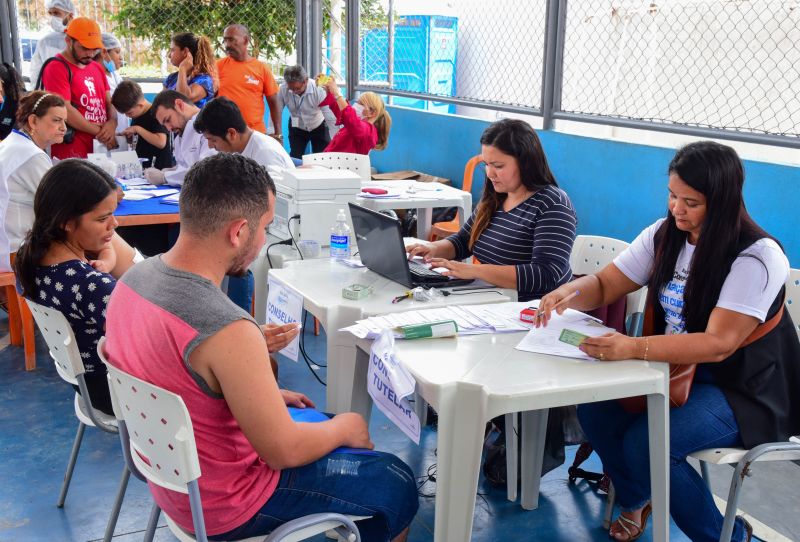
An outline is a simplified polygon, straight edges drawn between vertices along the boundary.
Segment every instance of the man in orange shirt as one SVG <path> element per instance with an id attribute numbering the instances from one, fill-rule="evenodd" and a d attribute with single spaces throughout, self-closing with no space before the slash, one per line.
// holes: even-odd
<path id="1" fill-rule="evenodd" d="M 228 97 L 238 106 L 248 126 L 253 129 L 266 134 L 267 130 L 263 118 L 265 113 L 263 99 L 266 98 L 275 132 L 271 135 L 282 142 L 281 113 L 279 109 L 277 94 L 278 87 L 269 67 L 249 54 L 250 34 L 246 26 L 239 24 L 233 24 L 224 29 L 223 40 L 227 57 L 216 61 L 219 77 L 219 87 L 218 96 Z"/>

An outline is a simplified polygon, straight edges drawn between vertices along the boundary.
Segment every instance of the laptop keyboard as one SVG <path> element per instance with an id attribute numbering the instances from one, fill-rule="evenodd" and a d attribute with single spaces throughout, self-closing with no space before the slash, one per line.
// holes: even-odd
<path id="1" fill-rule="evenodd" d="M 414 261 L 408 261 L 409 269 L 412 275 L 424 281 L 448 281 L 447 277 L 439 273 L 428 268 L 422 264 Z"/>

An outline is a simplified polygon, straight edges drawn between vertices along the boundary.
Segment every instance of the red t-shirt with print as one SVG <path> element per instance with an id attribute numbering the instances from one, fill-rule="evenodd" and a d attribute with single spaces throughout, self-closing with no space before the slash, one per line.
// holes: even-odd
<path id="1" fill-rule="evenodd" d="M 94 61 L 85 66 L 69 63 L 60 53 L 56 57 L 60 58 L 69 64 L 69 69 L 72 74 L 71 85 L 67 66 L 57 60 L 48 63 L 42 75 L 42 83 L 45 90 L 62 96 L 66 101 L 71 103 L 89 123 L 103 125 L 108 119 L 106 105 L 106 96 L 110 89 L 102 66 Z M 93 135 L 88 133 L 76 130 L 73 142 L 69 144 L 64 143 L 52 145 L 52 156 L 59 159 L 72 158 L 86 158 L 88 153 L 93 152 Z"/>

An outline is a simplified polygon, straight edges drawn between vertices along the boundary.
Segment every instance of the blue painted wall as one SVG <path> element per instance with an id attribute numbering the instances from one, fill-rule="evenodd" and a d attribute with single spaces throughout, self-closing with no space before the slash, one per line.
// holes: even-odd
<path id="1" fill-rule="evenodd" d="M 667 166 L 673 155 L 673 150 L 571 135 L 549 131 L 539 131 L 540 136 L 551 167 L 560 185 L 570 195 L 578 215 L 578 233 L 602 235 L 631 241 L 643 228 L 665 214 L 667 197 Z M 479 138 L 489 122 L 395 107 L 389 107 L 393 123 L 387 150 L 371 152 L 371 164 L 381 172 L 412 169 L 451 179 L 456 186 L 461 187 L 464 163 L 480 151 Z M 800 268 L 800 229 L 797 218 L 797 210 L 800 205 L 800 168 L 745 160 L 746 177 L 745 198 L 749 211 L 758 223 L 782 242 L 793 268 Z M 473 184 L 473 194 L 476 202 L 483 184 L 483 173 L 477 175 Z"/>

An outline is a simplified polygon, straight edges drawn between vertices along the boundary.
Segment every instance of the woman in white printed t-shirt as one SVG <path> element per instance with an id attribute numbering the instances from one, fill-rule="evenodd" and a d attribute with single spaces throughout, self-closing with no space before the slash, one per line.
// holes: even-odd
<path id="1" fill-rule="evenodd" d="M 541 299 L 542 325 L 546 325 L 554 305 L 578 289 L 581 293 L 565 305 L 582 311 L 608 304 L 646 284 L 654 335 L 634 338 L 616 333 L 585 340 L 579 348 L 602 361 L 630 359 L 658 360 L 677 365 L 698 364 L 686 404 L 671 409 L 670 418 L 670 509 L 675 522 L 693 542 L 719 540 L 723 519 L 706 485 L 685 458 L 689 453 L 712 447 L 751 447 L 765 442 L 786 440 L 800 432 L 800 342 L 788 312 L 784 310 L 784 286 L 790 268 L 780 244 L 754 222 L 745 209 L 742 193 L 744 167 L 733 149 L 713 142 L 696 142 L 680 149 L 669 165 L 668 215 L 643 231 L 626 251 L 600 272 L 566 284 Z M 578 415 L 585 432 L 613 482 L 622 511 L 608 533 L 615 540 L 628 541 L 641 536 L 650 513 L 650 488 L 647 419 L 646 412 L 632 413 L 615 400 L 579 406 Z M 753 529 L 743 518 L 736 518 L 732 541 L 750 541 Z"/>

